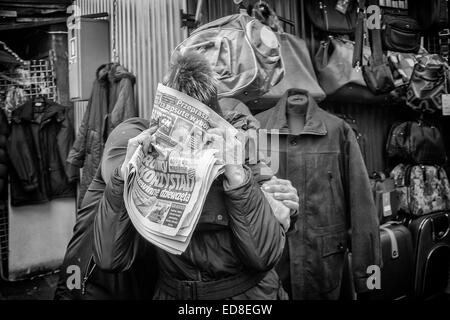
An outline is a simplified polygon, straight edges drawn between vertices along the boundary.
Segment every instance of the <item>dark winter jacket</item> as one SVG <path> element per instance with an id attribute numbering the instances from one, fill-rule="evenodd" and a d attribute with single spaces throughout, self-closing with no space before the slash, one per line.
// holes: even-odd
<path id="1" fill-rule="evenodd" d="M 11 174 L 11 203 L 15 206 L 42 203 L 57 198 L 75 196 L 75 186 L 73 182 L 78 178 L 78 170 L 65 161 L 74 139 L 74 132 L 69 108 L 46 100 L 41 103 L 44 111 L 41 115 L 34 112 L 33 102 L 29 101 L 12 111 L 11 130 L 8 140 L 8 155 L 11 165 L 14 170 L 10 170 Z"/>
<path id="2" fill-rule="evenodd" d="M 157 260 L 159 264 L 159 278 L 154 299 L 195 298 L 190 290 L 174 294 L 168 290 L 166 280 L 188 281 L 186 284 L 198 281 L 207 282 L 222 280 L 226 281 L 237 274 L 255 278 L 260 277 L 249 287 L 235 290 L 232 295 L 224 298 L 249 299 L 277 299 L 280 288 L 279 278 L 273 268 L 281 256 L 284 247 L 285 235 L 282 227 L 275 217 L 259 186 L 249 168 L 246 167 L 247 179 L 241 186 L 230 188 L 219 179 L 215 181 L 208 194 L 200 219 L 187 250 L 181 255 L 173 255 L 157 248 Z M 108 182 L 99 206 L 94 225 L 94 260 L 101 269 L 112 272 L 122 272 L 130 269 L 142 256 L 150 260 L 154 257 L 146 251 L 149 249 L 148 243 L 137 233 L 128 216 L 123 199 L 123 182 L 118 176 L 117 172 L 125 155 L 128 140 L 149 127 L 149 121 L 135 118 L 128 120 L 115 129 L 108 140 L 102 164 L 102 173 Z"/>
<path id="3" fill-rule="evenodd" d="M 110 63 L 99 67 L 97 71 L 90 100 L 88 104 L 73 147 L 67 159 L 67 161 L 73 165 L 83 169 L 82 174 L 82 180 L 79 189 L 79 206 L 89 185 L 92 180 L 101 161 L 105 141 L 112 130 L 120 123 L 126 119 L 137 116 L 137 109 L 135 105 L 133 86 L 136 78 L 122 66 L 118 64 Z"/>
<path id="4" fill-rule="evenodd" d="M 9 127 L 5 113 L 0 109 L 0 201 L 6 198 L 6 193 L 8 182 L 8 166 L 7 145 L 7 141 L 9 133 Z"/>
<path id="5" fill-rule="evenodd" d="M 62 266 L 60 268 L 60 275 L 55 294 L 55 300 L 102 300 L 125 299 L 151 299 L 153 295 L 157 276 L 157 267 L 153 262 L 155 255 L 149 247 L 147 252 L 150 256 L 146 260 L 138 259 L 128 271 L 117 273 L 110 273 L 102 270 L 96 266 L 93 260 L 93 230 L 95 217 L 98 211 L 99 203 L 103 196 L 107 185 L 102 177 L 101 168 L 99 168 L 85 195 L 82 205 L 77 214 L 77 218 L 72 237 L 68 245 Z M 80 274 L 76 275 L 73 266 L 79 267 Z M 79 279 L 73 278 L 79 275 Z"/>
<path id="6" fill-rule="evenodd" d="M 357 292 L 367 291 L 367 267 L 371 265 L 380 265 L 380 251 L 378 223 L 366 169 L 353 130 L 342 120 L 322 110 L 310 96 L 307 110 L 305 127 L 299 136 L 289 134 L 286 116 L 286 105 L 288 96 L 297 92 L 306 93 L 299 90 L 290 90 L 280 100 L 275 107 L 257 115 L 261 128 L 278 129 L 282 132 L 279 142 L 280 152 L 278 177 L 287 177 L 298 190 L 300 207 L 295 231 L 288 234 L 288 260 L 280 262 L 278 270 L 283 277 L 285 288 L 291 286 L 293 299 L 337 299 L 340 291 L 346 250 L 350 249 L 352 253 L 352 261 L 353 275 Z"/>

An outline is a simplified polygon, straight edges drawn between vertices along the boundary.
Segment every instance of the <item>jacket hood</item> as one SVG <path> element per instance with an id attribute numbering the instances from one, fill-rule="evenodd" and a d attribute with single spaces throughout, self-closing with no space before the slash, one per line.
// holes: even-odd
<path id="1" fill-rule="evenodd" d="M 107 80 L 110 82 L 117 82 L 125 78 L 126 78 L 130 79 L 133 84 L 135 83 L 135 76 L 130 72 L 123 66 L 117 63 L 107 63 L 109 64 L 104 64 L 99 67 L 96 72 L 96 77 L 98 80 L 102 80 L 106 81 Z"/>

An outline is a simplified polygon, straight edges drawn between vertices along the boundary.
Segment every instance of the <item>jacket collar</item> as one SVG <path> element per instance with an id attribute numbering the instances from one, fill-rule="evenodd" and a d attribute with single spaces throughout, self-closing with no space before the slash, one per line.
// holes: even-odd
<path id="1" fill-rule="evenodd" d="M 286 114 L 287 100 L 289 96 L 300 93 L 308 96 L 308 105 L 307 109 L 305 125 L 300 135 L 306 134 L 317 135 L 327 135 L 327 130 L 325 124 L 322 119 L 320 115 L 320 110 L 321 110 L 315 101 L 308 93 L 309 92 L 299 89 L 288 89 L 285 93 L 274 107 L 271 109 L 272 111 L 269 115 L 269 119 L 267 123 L 266 128 L 277 129 L 285 133 L 289 132 L 288 125 Z"/>
<path id="2" fill-rule="evenodd" d="M 12 116 L 12 120 L 18 123 L 24 121 L 29 122 L 34 121 L 33 114 L 33 101 L 29 100 L 21 106 L 14 110 Z M 55 116 L 57 121 L 62 121 L 64 118 L 64 111 L 63 107 L 55 103 L 51 102 L 44 98 L 45 110 L 42 118 L 40 124 L 51 118 Z"/>

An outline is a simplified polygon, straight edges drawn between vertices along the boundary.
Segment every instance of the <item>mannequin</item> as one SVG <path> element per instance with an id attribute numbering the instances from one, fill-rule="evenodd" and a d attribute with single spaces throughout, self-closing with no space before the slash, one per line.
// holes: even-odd
<path id="1" fill-rule="evenodd" d="M 306 119 L 305 120 L 308 106 L 308 97 L 303 94 L 295 94 L 288 97 L 287 101 L 286 114 L 288 125 L 291 134 L 295 135 L 299 135 L 302 131 L 304 127 Z"/>

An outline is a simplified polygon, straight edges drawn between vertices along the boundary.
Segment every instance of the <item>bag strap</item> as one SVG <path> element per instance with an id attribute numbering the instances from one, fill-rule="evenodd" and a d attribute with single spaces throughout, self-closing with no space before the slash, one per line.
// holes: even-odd
<path id="1" fill-rule="evenodd" d="M 382 46 L 381 30 L 374 29 L 369 31 L 371 35 L 371 45 L 373 60 L 373 62 L 375 66 L 382 65 L 384 64 Z"/>
<path id="2" fill-rule="evenodd" d="M 362 67 L 363 63 L 362 58 L 363 60 L 363 50 L 364 30 L 365 10 L 365 0 L 358 0 L 358 4 L 359 6 L 357 12 L 357 18 L 355 30 L 355 43 L 353 55 L 352 67 L 358 70 Z"/>
<path id="3" fill-rule="evenodd" d="M 391 257 L 392 259 L 396 259 L 399 258 L 398 245 L 394 232 L 386 226 L 382 225 L 379 229 L 385 231 L 388 235 L 390 239 L 391 245 Z"/>
<path id="4" fill-rule="evenodd" d="M 384 65 L 384 63 L 382 45 L 382 41 L 381 30 L 379 29 L 371 29 L 370 31 L 369 29 L 370 37 L 370 42 L 374 66 Z M 368 3 L 370 5 L 377 5 L 379 4 L 378 0 L 369 0 Z"/>

